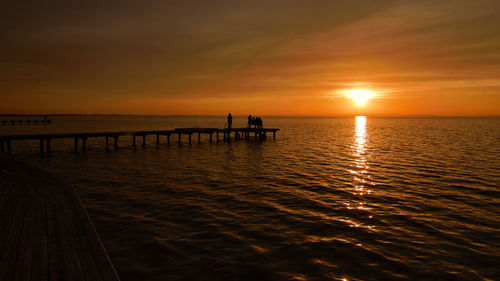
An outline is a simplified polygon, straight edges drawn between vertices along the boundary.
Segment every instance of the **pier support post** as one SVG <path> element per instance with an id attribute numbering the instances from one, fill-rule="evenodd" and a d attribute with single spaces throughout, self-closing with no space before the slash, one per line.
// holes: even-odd
<path id="1" fill-rule="evenodd" d="M 212 137 L 213 133 L 211 131 L 210 133 L 210 143 L 212 143 Z"/>
<path id="2" fill-rule="evenodd" d="M 114 139 L 114 145 L 115 149 L 118 149 L 118 136 L 115 136 Z"/>
<path id="3" fill-rule="evenodd" d="M 43 149 L 44 145 L 44 141 L 43 138 L 40 138 L 40 153 L 43 153 L 44 151 L 44 147 Z"/>
<path id="4" fill-rule="evenodd" d="M 50 148 L 51 138 L 47 138 L 46 141 L 46 149 L 47 153 L 50 153 Z"/>
<path id="5" fill-rule="evenodd" d="M 136 145 L 136 137 L 137 136 L 133 135 L 133 143 L 132 145 L 135 149 Z"/>
<path id="6" fill-rule="evenodd" d="M 108 136 L 106 136 L 105 138 L 106 144 L 105 142 L 106 148 L 107 148 L 109 144 Z"/>
<path id="7" fill-rule="evenodd" d="M 157 133 L 156 138 L 156 145 L 159 145 L 160 143 L 159 133 L 158 135 Z"/>
<path id="8" fill-rule="evenodd" d="M 144 148 L 146 145 L 146 135 L 143 135 L 142 138 L 142 147 Z"/>
<path id="9" fill-rule="evenodd" d="M 82 151 L 84 151 L 85 153 L 86 149 L 86 145 L 87 137 L 83 137 L 82 140 Z"/>
<path id="10" fill-rule="evenodd" d="M 219 142 L 219 132 L 217 129 L 216 134 L 216 141 Z"/>
<path id="11" fill-rule="evenodd" d="M 11 144 L 10 140 L 5 141 L 7 142 L 7 152 L 10 156 L 11 152 Z"/>
<path id="12" fill-rule="evenodd" d="M 191 144 L 192 135 L 190 132 L 189 137 L 189 144 Z"/>
<path id="13" fill-rule="evenodd" d="M 275 140 L 276 133 L 277 132 L 273 131 L 273 140 Z"/>
<path id="14" fill-rule="evenodd" d="M 74 151 L 78 151 L 78 137 L 75 137 L 74 140 Z"/>
<path id="15" fill-rule="evenodd" d="M 198 145 L 201 141 L 201 132 L 198 132 Z"/>
<path id="16" fill-rule="evenodd" d="M 170 134 L 167 134 L 167 144 L 170 145 Z"/>
<path id="17" fill-rule="evenodd" d="M 182 134 L 178 133 L 178 144 L 181 145 L 181 135 Z"/>

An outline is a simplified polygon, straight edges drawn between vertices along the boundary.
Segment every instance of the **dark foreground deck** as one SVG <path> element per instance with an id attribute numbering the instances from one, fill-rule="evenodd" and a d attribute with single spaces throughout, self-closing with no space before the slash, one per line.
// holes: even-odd
<path id="1" fill-rule="evenodd" d="M 119 280 L 114 268 L 83 205 L 72 187 L 60 182 L 39 170 L 12 159 L 0 156 L 0 280 L 5 281 L 32 280 L 77 280 L 82 281 Z"/>
<path id="2" fill-rule="evenodd" d="M 104 138 L 106 148 L 108 148 L 110 138 L 114 138 L 114 148 L 118 149 L 118 141 L 119 137 L 127 136 L 131 136 L 132 142 L 132 146 L 136 147 L 136 137 L 142 137 L 142 146 L 146 146 L 146 138 L 149 136 L 156 136 L 156 144 L 159 145 L 161 136 L 166 136 L 167 144 L 170 144 L 171 135 L 177 135 L 179 146 L 181 143 L 181 137 L 187 134 L 189 144 L 191 144 L 193 134 L 197 134 L 199 144 L 201 141 L 201 135 L 209 135 L 210 144 L 213 140 L 214 134 L 218 143 L 220 134 L 223 141 L 230 141 L 233 134 L 234 140 L 244 139 L 250 141 L 252 133 L 255 140 L 263 140 L 267 138 L 267 133 L 272 133 L 275 140 L 276 134 L 280 129 L 276 128 L 252 128 L 244 127 L 240 128 L 224 129 L 212 128 L 177 128 L 173 130 L 137 131 L 105 132 L 81 133 L 59 134 L 44 134 L 22 135 L 0 135 L 0 152 L 6 152 L 10 154 L 12 150 L 11 142 L 21 140 L 39 140 L 40 144 L 40 152 L 50 152 L 52 139 L 74 139 L 74 150 L 78 151 L 80 140 L 82 152 L 86 150 L 86 142 L 88 138 Z"/>

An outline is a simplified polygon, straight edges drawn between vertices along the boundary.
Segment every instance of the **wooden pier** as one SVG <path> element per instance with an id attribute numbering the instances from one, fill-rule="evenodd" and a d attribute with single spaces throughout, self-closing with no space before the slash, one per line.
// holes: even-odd
<path id="1" fill-rule="evenodd" d="M 51 124 L 52 122 L 52 120 L 48 119 L 47 120 L 43 119 L 21 119 L 17 120 L 2 120 L 1 119 L 0 124 L 5 125 L 44 125 Z"/>
<path id="2" fill-rule="evenodd" d="M 0 115 L 0 124 L 3 125 L 44 125 L 51 124 L 52 122 L 48 115 Z"/>
<path id="3" fill-rule="evenodd" d="M 119 281 L 119 278 L 87 213 L 78 196 L 72 187 L 61 182 L 40 170 L 18 161 L 0 156 L 0 280 L 5 281 L 37 280 L 54 281 L 62 280 L 73 281 L 95 280 L 100 281 L 108 280 Z"/>
<path id="4" fill-rule="evenodd" d="M 133 147 L 136 147 L 136 137 L 142 138 L 142 147 L 146 146 L 146 138 L 149 136 L 156 136 L 156 145 L 160 145 L 162 136 L 166 138 L 166 143 L 171 144 L 171 135 L 177 135 L 177 141 L 179 145 L 182 144 L 182 136 L 188 136 L 188 143 L 192 144 L 192 135 L 196 135 L 199 144 L 201 141 L 201 135 L 208 135 L 211 144 L 215 136 L 215 142 L 223 141 L 228 143 L 232 139 L 237 140 L 242 139 L 247 140 L 253 139 L 261 141 L 267 139 L 267 133 L 273 133 L 273 141 L 276 137 L 276 132 L 280 130 L 276 128 L 252 128 L 244 127 L 242 128 L 233 128 L 229 131 L 228 129 L 208 128 L 178 128 L 171 130 L 112 132 L 80 133 L 60 134 L 44 134 L 22 135 L 8 135 L 0 136 L 0 152 L 12 153 L 12 142 L 22 140 L 38 140 L 40 143 L 40 152 L 43 153 L 45 152 L 50 153 L 52 140 L 57 139 L 74 139 L 74 150 L 78 152 L 80 145 L 82 151 L 86 151 L 87 147 L 86 143 L 88 138 L 102 138 L 105 140 L 104 144 L 107 149 L 110 145 L 110 139 L 112 139 L 114 148 L 118 149 L 118 139 L 121 137 L 131 137 Z"/>

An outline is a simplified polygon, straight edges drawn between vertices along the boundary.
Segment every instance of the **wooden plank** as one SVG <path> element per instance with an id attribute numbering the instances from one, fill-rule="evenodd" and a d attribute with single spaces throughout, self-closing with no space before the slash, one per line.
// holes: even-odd
<path id="1" fill-rule="evenodd" d="M 114 280 L 118 281 L 120 280 L 116 272 L 102 242 L 99 237 L 91 220 L 83 205 L 83 204 L 78 196 L 72 187 L 68 187 L 74 191 L 70 192 L 73 199 L 74 206 L 77 206 L 76 210 L 77 218 L 75 221 L 78 220 L 84 231 L 87 235 L 88 242 L 92 249 L 98 266 L 103 277 L 103 280 Z"/>
<path id="2" fill-rule="evenodd" d="M 47 196 L 46 187 L 37 187 L 35 210 L 35 233 L 35 238 L 33 246 L 32 280 L 33 281 L 47 281 L 49 276 L 48 266 L 49 262 L 47 244 L 48 246 L 47 235 L 47 213 L 46 204 Z"/>
<path id="3" fill-rule="evenodd" d="M 74 239 L 75 234 L 70 227 L 70 223 L 68 220 L 72 219 L 67 217 L 71 214 L 71 210 L 65 210 L 62 200 L 64 200 L 61 193 L 65 192 L 53 192 L 52 197 L 55 202 L 55 205 L 58 211 L 56 214 L 57 220 L 58 222 L 56 230 L 60 232 L 62 243 L 62 253 L 66 274 L 66 280 L 85 281 L 83 274 L 81 265 L 78 257 L 77 250 Z"/>
<path id="4" fill-rule="evenodd" d="M 73 191 L 68 189 L 72 188 L 68 186 L 63 192 L 60 192 L 60 198 L 61 204 L 66 213 L 61 223 L 65 224 L 75 244 L 76 249 L 75 252 L 79 260 L 83 275 L 85 280 L 92 280 L 98 281 L 103 280 L 91 247 L 89 244 L 87 237 L 88 233 L 86 233 L 82 226 L 83 222 L 80 217 L 77 216 L 78 211 L 77 209 L 82 207 L 76 202 L 71 195 Z"/>
<path id="5" fill-rule="evenodd" d="M 14 276 L 14 281 L 27 281 L 31 280 L 31 273 L 34 236 L 35 210 L 35 205 L 36 203 L 35 198 L 36 192 L 36 188 L 27 188 L 26 196 L 21 200 L 26 201 L 26 209 L 25 213 L 24 221 L 21 233 L 21 239 L 19 245 L 15 269 Z"/>
<path id="6" fill-rule="evenodd" d="M 13 216 L 13 220 L 9 229 L 9 231 L 5 244 L 0 263 L 0 280 L 11 280 L 13 276 L 18 252 L 19 245 L 21 241 L 21 235 L 25 217 L 26 209 L 26 200 L 19 199 L 18 203 L 16 206 Z M 24 191 L 20 190 L 24 187 L 16 187 L 19 191 L 18 196 L 20 196 Z"/>
<path id="7" fill-rule="evenodd" d="M 49 276 L 49 280 L 55 281 L 64 280 L 66 273 L 62 251 L 62 239 L 61 235 L 58 230 L 58 223 L 56 214 L 57 210 L 56 209 L 55 202 L 52 197 L 52 192 L 47 192 L 48 196 L 47 196 L 45 201 L 46 205 L 47 219 L 47 245 Z"/>
<path id="8" fill-rule="evenodd" d="M 0 256 L 3 261 L 3 255 L 6 243 L 8 242 L 7 238 L 11 228 L 11 226 L 14 220 L 14 215 L 19 199 L 18 191 L 12 188 L 9 188 L 4 185 L 2 189 L 5 193 L 2 205 L 0 209 L 0 252 Z"/>

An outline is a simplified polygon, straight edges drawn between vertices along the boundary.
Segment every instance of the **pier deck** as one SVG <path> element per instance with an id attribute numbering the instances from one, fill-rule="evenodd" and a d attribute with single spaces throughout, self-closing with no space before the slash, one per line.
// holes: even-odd
<path id="1" fill-rule="evenodd" d="M 59 182 L 55 179 L 39 170 L 18 161 L 0 156 L 0 280 L 5 281 L 32 280 L 66 280 L 71 281 L 98 280 L 119 280 L 114 268 L 83 205 L 72 187 Z"/>
<path id="2" fill-rule="evenodd" d="M 242 127 L 240 128 L 232 128 L 230 132 L 228 129 L 208 128 L 177 128 L 173 130 L 134 131 L 104 132 L 57 134 L 41 134 L 19 135 L 8 135 L 0 136 L 0 152 L 12 153 L 11 142 L 17 140 L 39 140 L 40 144 L 40 152 L 50 152 L 52 139 L 74 139 L 74 150 L 78 151 L 80 140 L 81 142 L 81 150 L 86 151 L 86 142 L 88 138 L 105 138 L 105 143 L 106 149 L 109 145 L 109 138 L 113 138 L 114 142 L 114 147 L 118 149 L 118 138 L 124 136 L 131 136 L 132 140 L 132 146 L 136 147 L 136 137 L 142 137 L 142 146 L 146 146 L 146 137 L 151 135 L 156 136 L 156 144 L 159 145 L 161 136 L 166 136 L 167 140 L 167 144 L 170 144 L 170 136 L 177 134 L 178 140 L 178 144 L 181 144 L 181 135 L 187 135 L 189 139 L 189 143 L 191 143 L 193 134 L 197 134 L 199 144 L 200 143 L 202 134 L 209 135 L 209 141 L 212 142 L 214 134 L 218 143 L 219 137 L 222 133 L 222 141 L 231 141 L 231 134 L 233 134 L 235 140 L 242 139 L 250 140 L 252 132 L 255 140 L 262 140 L 266 139 L 268 133 L 272 133 L 274 140 L 279 129 L 275 128 L 254 128 Z"/>

